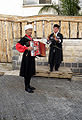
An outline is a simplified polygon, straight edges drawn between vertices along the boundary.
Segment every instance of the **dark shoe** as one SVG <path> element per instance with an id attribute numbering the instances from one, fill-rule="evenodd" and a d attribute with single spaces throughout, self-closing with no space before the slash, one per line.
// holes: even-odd
<path id="1" fill-rule="evenodd" d="M 58 69 L 55 69 L 55 71 L 58 71 Z"/>
<path id="2" fill-rule="evenodd" d="M 33 93 L 35 91 L 31 91 L 33 90 L 29 88 L 25 88 L 25 91 L 29 93 Z"/>
<path id="3" fill-rule="evenodd" d="M 30 89 L 35 90 L 37 88 L 30 86 Z"/>
<path id="4" fill-rule="evenodd" d="M 52 69 L 48 70 L 51 72 L 54 70 Z"/>

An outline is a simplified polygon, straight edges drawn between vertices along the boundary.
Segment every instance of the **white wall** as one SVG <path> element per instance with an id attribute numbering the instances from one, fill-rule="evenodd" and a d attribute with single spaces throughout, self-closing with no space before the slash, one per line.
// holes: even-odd
<path id="1" fill-rule="evenodd" d="M 40 7 L 30 7 L 24 8 L 23 5 L 23 0 L 0 0 L 0 14 L 14 15 L 23 16 L 28 16 L 37 15 L 40 9 Z"/>
<path id="2" fill-rule="evenodd" d="M 24 0 L 0 0 L 0 14 L 4 14 L 13 15 L 21 15 L 22 13 L 22 8 L 21 10 L 22 6 L 22 1 Z"/>
<path id="3" fill-rule="evenodd" d="M 38 15 L 38 13 L 41 7 L 23 7 L 23 0 L 0 0 L 0 14 L 14 15 L 23 16 L 27 16 Z M 57 1 L 59 0 L 55 0 L 56 4 L 57 3 L 59 3 Z M 53 0 L 51 0 L 53 1 L 55 1 Z"/>

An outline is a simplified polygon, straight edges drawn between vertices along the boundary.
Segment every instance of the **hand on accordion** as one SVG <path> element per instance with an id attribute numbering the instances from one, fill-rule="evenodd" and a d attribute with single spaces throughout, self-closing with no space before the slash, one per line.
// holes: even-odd
<path id="1" fill-rule="evenodd" d="M 46 56 L 45 48 L 45 44 L 39 41 L 30 41 L 30 45 L 33 49 L 31 51 L 31 56 L 38 56 L 36 55 L 41 56 Z"/>
<path id="2" fill-rule="evenodd" d="M 30 45 L 27 50 L 30 51 L 34 50 L 33 49 Z"/>
<path id="3" fill-rule="evenodd" d="M 48 47 L 44 48 L 46 49 L 46 51 L 50 48 Z"/>

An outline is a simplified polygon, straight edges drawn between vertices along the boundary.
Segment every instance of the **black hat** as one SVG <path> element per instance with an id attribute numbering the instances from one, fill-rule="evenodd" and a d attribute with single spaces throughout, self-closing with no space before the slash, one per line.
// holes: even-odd
<path id="1" fill-rule="evenodd" d="M 54 24 L 53 28 L 54 27 L 60 28 L 61 27 L 57 24 Z"/>

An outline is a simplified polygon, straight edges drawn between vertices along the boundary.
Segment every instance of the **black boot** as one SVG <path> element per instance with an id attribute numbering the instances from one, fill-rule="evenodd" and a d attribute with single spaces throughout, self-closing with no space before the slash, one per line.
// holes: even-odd
<path id="1" fill-rule="evenodd" d="M 30 87 L 30 81 L 31 77 L 27 77 L 26 79 L 25 77 L 25 91 L 30 92 L 28 93 L 33 93 L 34 92 Z"/>
<path id="2" fill-rule="evenodd" d="M 34 91 L 29 87 L 25 87 L 25 91 L 29 93 L 34 93 Z"/>
<path id="3" fill-rule="evenodd" d="M 35 90 L 37 88 L 30 86 L 29 87 L 30 89 Z"/>

